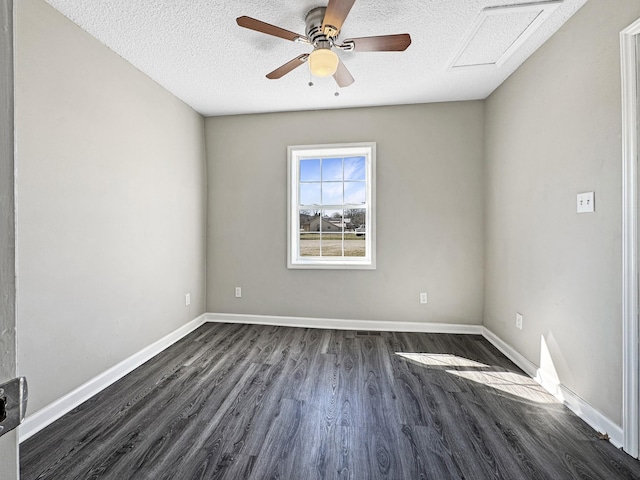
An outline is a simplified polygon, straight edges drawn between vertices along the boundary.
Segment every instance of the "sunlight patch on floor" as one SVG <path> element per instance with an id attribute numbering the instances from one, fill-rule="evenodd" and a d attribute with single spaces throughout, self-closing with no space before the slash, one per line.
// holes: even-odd
<path id="1" fill-rule="evenodd" d="M 559 403 L 555 397 L 546 392 L 544 388 L 528 376 L 523 374 L 507 371 L 496 371 L 489 365 L 474 361 L 470 359 L 451 354 L 432 354 L 412 352 L 396 352 L 396 354 L 414 363 L 430 367 L 440 367 L 445 369 L 446 373 L 471 381 L 475 382 L 511 395 L 538 403 L 551 404 Z"/>
<path id="2" fill-rule="evenodd" d="M 521 398 L 533 401 L 537 403 L 546 403 L 550 404 L 559 403 L 554 397 L 544 390 L 538 383 L 526 376 L 512 372 L 478 371 L 470 371 L 448 370 L 447 373 L 484 385 Z"/>
<path id="3" fill-rule="evenodd" d="M 408 352 L 396 352 L 396 354 L 407 359 L 423 365 L 432 366 L 461 367 L 479 367 L 488 368 L 489 366 L 485 364 L 451 354 L 432 354 Z"/>

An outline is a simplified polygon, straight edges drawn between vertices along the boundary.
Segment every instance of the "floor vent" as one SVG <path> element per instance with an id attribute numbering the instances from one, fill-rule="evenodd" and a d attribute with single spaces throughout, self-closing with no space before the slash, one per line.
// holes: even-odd
<path id="1" fill-rule="evenodd" d="M 356 334 L 356 336 L 362 337 L 375 336 L 379 337 L 381 336 L 381 332 L 377 331 L 357 331 Z"/>

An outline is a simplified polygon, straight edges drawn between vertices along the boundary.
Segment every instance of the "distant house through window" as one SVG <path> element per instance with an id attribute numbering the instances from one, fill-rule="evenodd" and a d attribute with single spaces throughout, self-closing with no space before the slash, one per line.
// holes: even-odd
<path id="1" fill-rule="evenodd" d="M 293 146 L 288 149 L 289 174 L 288 217 L 288 268 L 342 268 L 375 269 L 375 143 L 357 143 L 353 144 L 306 146 Z"/>

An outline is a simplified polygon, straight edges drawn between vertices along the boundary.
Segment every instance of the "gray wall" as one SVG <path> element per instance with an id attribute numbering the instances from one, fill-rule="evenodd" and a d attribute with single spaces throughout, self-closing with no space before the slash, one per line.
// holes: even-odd
<path id="1" fill-rule="evenodd" d="M 208 170 L 208 245 L 207 304 L 209 312 L 359 319 L 477 324 L 481 323 L 483 288 L 483 102 L 461 102 L 455 103 L 207 118 L 206 123 Z M 377 269 L 373 271 L 334 271 L 287 270 L 286 265 L 286 152 L 287 145 L 335 143 L 377 141 Z M 418 298 L 421 291 L 429 293 L 429 304 L 420 306 Z M 243 298 L 234 299 L 234 286 L 243 286 Z"/>
<path id="2" fill-rule="evenodd" d="M 15 213 L 14 190 L 14 88 L 13 65 L 13 0 L 0 0 L 0 84 L 0 293 L 0 384 L 16 377 L 16 292 L 15 269 Z M 0 478 L 7 480 L 18 479 L 18 463 L 17 430 L 4 434 L 0 439 Z"/>
<path id="3" fill-rule="evenodd" d="M 486 230 L 485 325 L 531 361 L 551 372 L 555 369 L 561 382 L 615 422 L 621 423 L 622 388 L 621 367 L 621 123 L 619 32 L 640 16 L 640 3 L 636 0 L 616 0 L 614 8 L 610 0 L 591 0 L 557 33 L 490 96 L 486 104 Z M 576 210 L 576 193 L 595 190 L 597 213 L 577 215 Z M 516 310 L 524 315 L 524 329 L 520 331 L 515 328 Z M 540 359 L 546 347 L 553 362 Z"/>
<path id="4" fill-rule="evenodd" d="M 35 411 L 203 313 L 205 269 L 205 193 L 204 119 L 41 0 L 17 1 L 16 92 L 18 239 L 18 372 L 29 377 L 31 414 Z M 191 292 L 192 304 L 186 308 L 183 294 Z"/>

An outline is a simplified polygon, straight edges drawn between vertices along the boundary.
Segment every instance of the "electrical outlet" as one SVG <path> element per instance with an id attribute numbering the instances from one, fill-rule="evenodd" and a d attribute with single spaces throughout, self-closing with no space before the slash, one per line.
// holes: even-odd
<path id="1" fill-rule="evenodd" d="M 584 193 L 577 194 L 577 213 L 590 213 L 595 211 L 595 199 L 594 192 L 586 192 Z"/>
<path id="2" fill-rule="evenodd" d="M 515 324 L 518 329 L 522 330 L 523 326 L 523 315 L 519 313 L 516 313 L 516 319 Z"/>
<path id="3" fill-rule="evenodd" d="M 426 292 L 422 292 L 421 294 L 420 292 L 420 297 L 419 297 L 421 305 L 422 304 L 426 304 L 428 303 L 427 294 Z"/>
<path id="4" fill-rule="evenodd" d="M 242 288 L 240 287 L 235 287 L 235 297 L 237 298 L 241 298 L 242 296 Z"/>
<path id="5" fill-rule="evenodd" d="M 188 294 L 185 294 L 185 306 L 189 306 L 191 302 L 191 300 L 190 293 L 186 293 Z"/>

